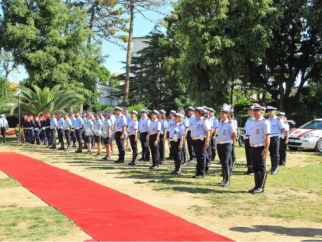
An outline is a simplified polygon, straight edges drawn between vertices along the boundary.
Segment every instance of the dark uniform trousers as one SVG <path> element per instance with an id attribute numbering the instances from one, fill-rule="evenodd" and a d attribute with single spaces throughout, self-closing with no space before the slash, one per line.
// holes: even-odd
<path id="1" fill-rule="evenodd" d="M 191 130 L 188 130 L 187 135 L 187 144 L 188 148 L 189 160 L 193 160 L 196 156 L 195 152 L 193 148 L 191 134 Z"/>
<path id="2" fill-rule="evenodd" d="M 52 145 L 52 141 L 51 136 L 50 128 L 45 128 L 45 131 L 47 139 L 47 145 Z"/>
<path id="3" fill-rule="evenodd" d="M 64 134 L 64 130 L 62 129 L 58 129 L 58 140 L 61 145 L 62 148 L 64 145 L 64 139 L 63 138 Z"/>
<path id="4" fill-rule="evenodd" d="M 216 155 L 216 139 L 212 138 L 211 141 L 211 161 L 215 161 Z"/>
<path id="5" fill-rule="evenodd" d="M 250 142 L 249 138 L 245 138 L 247 139 L 244 139 L 244 144 L 246 157 L 247 169 L 247 173 L 252 173 L 253 171 L 252 165 L 250 157 Z"/>
<path id="6" fill-rule="evenodd" d="M 280 144 L 280 140 L 279 136 L 271 136 L 270 140 L 270 144 L 269 149 L 271 160 L 271 171 L 275 171 L 278 167 L 280 160 L 280 155 L 279 150 Z"/>
<path id="7" fill-rule="evenodd" d="M 137 141 L 135 141 L 135 135 L 131 135 L 129 136 L 131 148 L 133 153 L 137 155 L 138 155 Z"/>
<path id="8" fill-rule="evenodd" d="M 78 144 L 78 150 L 81 151 L 82 151 L 82 136 L 83 138 L 82 132 L 83 134 L 82 129 L 75 129 L 75 134 Z"/>
<path id="9" fill-rule="evenodd" d="M 217 144 L 217 150 L 219 158 L 223 168 L 230 168 L 230 164 L 232 151 L 232 144 L 230 143 L 227 143 L 223 144 Z"/>
<path id="10" fill-rule="evenodd" d="M 230 167 L 231 171 L 234 166 L 236 159 L 235 150 L 235 146 L 236 145 L 232 144 L 231 154 L 230 161 Z"/>
<path id="11" fill-rule="evenodd" d="M 32 126 L 29 130 L 29 133 L 30 143 L 34 144 L 35 138 L 34 134 L 34 130 Z"/>
<path id="12" fill-rule="evenodd" d="M 280 138 L 279 154 L 280 156 L 279 165 L 281 165 L 285 166 L 286 164 L 286 156 L 287 144 L 285 144 L 285 137 L 284 139 Z"/>
<path id="13" fill-rule="evenodd" d="M 149 144 L 146 143 L 147 132 L 144 132 L 140 133 L 140 141 L 142 149 L 142 159 L 146 161 L 149 161 L 150 159 L 150 149 Z"/>
<path id="14" fill-rule="evenodd" d="M 40 129 L 38 128 L 34 128 L 34 134 L 35 140 L 37 144 L 40 144 Z"/>
<path id="15" fill-rule="evenodd" d="M 199 139 L 197 140 L 192 140 L 193 148 L 195 152 L 197 160 L 196 171 L 196 175 L 199 176 L 204 176 L 205 174 L 206 161 L 207 151 L 206 147 L 204 145 L 204 141 Z"/>
<path id="16" fill-rule="evenodd" d="M 3 142 L 6 143 L 6 127 L 1 127 L 1 134 L 3 138 Z"/>
<path id="17" fill-rule="evenodd" d="M 181 151 L 182 155 L 182 159 L 183 163 L 186 163 L 187 161 L 187 154 L 186 143 L 186 139 L 183 140 L 182 149 L 182 153 Z"/>
<path id="18" fill-rule="evenodd" d="M 73 143 L 73 147 L 74 146 L 76 145 L 76 141 L 77 137 L 76 139 L 76 133 L 74 129 L 70 131 L 70 136 Z"/>
<path id="19" fill-rule="evenodd" d="M 160 138 L 159 149 L 160 159 L 160 163 L 164 162 L 165 158 L 165 141 L 162 141 L 162 140 L 164 136 L 164 134 L 160 134 Z"/>
<path id="20" fill-rule="evenodd" d="M 175 166 L 175 170 L 176 172 L 180 172 L 181 171 L 182 155 L 182 149 L 180 150 L 179 148 L 180 140 L 176 141 L 170 141 L 171 148 L 174 160 Z"/>
<path id="21" fill-rule="evenodd" d="M 211 142 L 209 140 L 209 145 L 207 149 L 205 150 L 207 150 L 206 163 L 206 167 L 205 169 L 207 173 L 209 169 L 209 167 L 211 162 L 212 152 Z"/>
<path id="22" fill-rule="evenodd" d="M 154 167 L 159 165 L 160 157 L 159 150 L 159 146 L 160 140 L 157 140 L 157 144 L 155 147 L 154 142 L 156 141 L 157 135 L 158 134 L 151 134 L 153 135 L 149 135 L 149 144 L 151 151 L 152 159 L 153 163 L 152 166 Z"/>
<path id="23" fill-rule="evenodd" d="M 262 146 L 258 147 L 250 147 L 250 157 L 252 165 L 252 166 L 254 173 L 260 173 L 265 174 L 266 172 L 266 157 L 264 158 L 262 158 L 261 154 L 264 149 L 264 147 Z"/>
<path id="24" fill-rule="evenodd" d="M 70 137 L 71 131 L 68 129 L 67 129 L 63 132 L 65 132 L 65 136 L 67 144 L 67 148 L 68 147 L 70 146 L 70 142 L 71 136 Z"/>
<path id="25" fill-rule="evenodd" d="M 115 132 L 115 139 L 119 153 L 119 160 L 123 160 L 124 161 L 125 154 L 124 143 L 124 136 L 123 139 L 120 138 L 122 134 L 122 132 L 118 131 L 119 132 Z"/>
<path id="26" fill-rule="evenodd" d="M 51 144 L 53 148 L 56 148 L 56 128 L 52 128 L 54 129 L 50 129 Z"/>

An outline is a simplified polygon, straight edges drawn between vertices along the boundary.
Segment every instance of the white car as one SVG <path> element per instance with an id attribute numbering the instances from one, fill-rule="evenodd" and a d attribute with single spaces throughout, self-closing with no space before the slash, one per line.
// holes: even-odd
<path id="1" fill-rule="evenodd" d="M 289 135 L 289 139 L 288 146 L 290 150 L 296 150 L 300 148 L 310 149 L 314 149 L 317 152 L 322 152 L 322 119 L 315 119 L 303 125 L 298 128 L 291 131 Z"/>

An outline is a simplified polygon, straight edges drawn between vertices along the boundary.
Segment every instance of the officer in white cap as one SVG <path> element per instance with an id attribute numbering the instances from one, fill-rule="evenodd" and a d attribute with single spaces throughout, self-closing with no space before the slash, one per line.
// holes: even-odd
<path id="1" fill-rule="evenodd" d="M 182 153 L 183 157 L 183 164 L 181 165 L 185 166 L 187 165 L 187 161 L 188 157 L 187 159 L 186 142 L 186 136 L 188 131 L 189 125 L 189 119 L 185 116 L 185 112 L 183 108 L 181 107 L 180 106 L 177 110 L 177 113 L 179 113 L 183 115 L 184 117 L 183 116 L 183 121 L 182 123 L 185 128 L 185 133 L 186 133 L 184 142 L 183 143 Z"/>
<path id="2" fill-rule="evenodd" d="M 165 160 L 165 143 L 166 137 L 168 130 L 168 123 L 166 119 L 166 111 L 164 110 L 160 110 L 159 115 L 159 120 L 161 125 L 160 138 L 159 149 L 160 159 L 159 164 L 163 164 Z"/>
<path id="3" fill-rule="evenodd" d="M 93 126 L 94 124 L 92 120 L 91 115 L 92 114 L 88 113 L 86 115 L 86 122 L 85 120 L 84 125 L 85 141 L 84 141 L 86 144 L 87 150 L 86 154 L 92 154 L 91 150 L 92 150 L 93 131 Z"/>
<path id="4" fill-rule="evenodd" d="M 218 155 L 221 162 L 222 168 L 223 179 L 219 184 L 225 187 L 230 186 L 231 164 L 230 165 L 232 150 L 233 142 L 236 138 L 236 130 L 232 122 L 229 120 L 228 115 L 229 114 L 231 110 L 229 105 L 225 104 L 224 104 L 220 112 L 220 120 L 218 126 L 217 149 Z"/>
<path id="5" fill-rule="evenodd" d="M 126 122 L 126 118 L 122 113 L 123 109 L 117 106 L 114 108 L 115 118 L 114 128 L 115 132 L 115 141 L 116 141 L 119 153 L 119 158 L 113 163 L 124 163 L 125 153 L 125 149 L 124 145 L 125 141 L 125 136 L 127 123 Z"/>
<path id="6" fill-rule="evenodd" d="M 151 113 L 151 122 L 148 128 L 148 134 L 146 142 L 148 142 L 150 147 L 152 158 L 153 163 L 150 169 L 155 170 L 153 169 L 158 169 L 159 165 L 160 154 L 159 153 L 159 146 L 160 138 L 161 124 L 159 121 L 158 117 L 159 113 L 157 110 L 153 110 Z"/>
<path id="7" fill-rule="evenodd" d="M 141 159 L 138 160 L 141 161 L 149 161 L 150 159 L 150 150 L 149 145 L 146 141 L 146 140 L 148 133 L 148 128 L 151 122 L 150 118 L 147 115 L 148 111 L 143 109 L 140 111 L 140 115 L 141 117 L 139 121 L 138 128 L 140 140 L 142 151 L 142 155 Z"/>
<path id="8" fill-rule="evenodd" d="M 3 143 L 6 143 L 6 131 L 8 127 L 8 123 L 6 119 L 4 114 L 1 114 L 0 117 L 0 124 L 1 134 L 3 138 Z"/>
<path id="9" fill-rule="evenodd" d="M 110 120 L 110 116 L 111 114 L 110 112 L 106 112 L 103 116 L 104 116 L 104 120 L 102 126 L 102 130 L 103 144 L 105 147 L 106 153 L 105 157 L 102 158 L 102 160 L 110 160 L 110 155 L 111 151 L 110 146 L 110 135 L 112 131 L 112 124 Z"/>
<path id="10" fill-rule="evenodd" d="M 244 173 L 248 175 L 252 175 L 254 174 L 250 157 L 250 142 L 249 144 L 250 129 L 251 125 L 254 120 L 254 107 L 252 106 L 251 105 L 248 109 L 248 113 L 249 117 L 246 122 L 245 125 L 244 129 L 245 133 L 244 135 L 244 139 L 245 147 L 244 145 L 246 157 L 247 171 Z"/>
<path id="11" fill-rule="evenodd" d="M 193 177 L 194 178 L 198 179 L 203 178 L 205 174 L 207 154 L 207 148 L 209 147 L 210 143 L 210 139 L 211 125 L 209 120 L 205 118 L 204 117 L 204 110 L 202 107 L 199 107 L 195 108 L 195 113 L 196 121 L 191 129 L 191 134 L 194 151 L 195 151 L 197 160 L 196 173 Z"/>
<path id="12" fill-rule="evenodd" d="M 171 110 L 169 114 L 170 117 L 168 121 L 168 130 L 171 128 L 175 125 L 174 117 L 176 113 L 176 111 L 175 110 Z M 168 157 L 165 159 L 169 160 L 173 159 L 172 149 L 170 149 L 169 153 L 169 157 Z M 168 131 L 167 137 L 168 139 L 169 137 L 169 133 Z M 168 141 L 169 142 L 169 146 L 170 146 L 170 142 Z"/>
<path id="13" fill-rule="evenodd" d="M 271 171 L 270 173 L 275 176 L 278 172 L 278 168 L 280 161 L 280 155 L 279 151 L 280 143 L 280 135 L 285 132 L 284 131 L 283 123 L 282 122 L 275 114 L 277 108 L 271 106 L 267 106 L 267 110 L 269 117 L 267 120 L 269 121 L 271 130 L 270 137 L 270 144 L 269 149 L 271 161 Z"/>
<path id="14" fill-rule="evenodd" d="M 255 119 L 252 123 L 250 129 L 250 134 L 249 138 L 250 144 L 250 156 L 254 173 L 254 179 L 255 185 L 253 189 L 248 191 L 253 194 L 260 193 L 264 193 L 265 182 L 267 177 L 266 168 L 266 158 L 268 150 L 270 143 L 270 125 L 268 121 L 263 117 L 265 110 L 265 108 L 256 103 L 253 105 L 254 109 L 254 117 Z"/>
<path id="15" fill-rule="evenodd" d="M 74 151 L 77 153 L 82 153 L 82 140 L 83 138 L 82 131 L 84 128 L 84 122 L 81 116 L 79 111 L 76 111 L 75 114 L 75 124 L 74 128 L 76 137 L 78 144 L 78 150 Z"/>
<path id="16" fill-rule="evenodd" d="M 57 115 L 57 120 L 58 118 L 57 122 L 58 136 L 58 140 L 61 145 L 61 147 L 57 149 L 60 150 L 64 150 L 64 124 L 65 122 L 61 112 L 60 111 Z"/>
<path id="17" fill-rule="evenodd" d="M 278 115 L 283 124 L 284 130 L 284 132 L 280 134 L 280 145 L 279 150 L 280 158 L 279 165 L 281 166 L 285 166 L 286 164 L 286 157 L 287 147 L 289 136 L 289 134 L 290 128 L 285 116 L 285 112 L 280 112 Z"/>
<path id="18" fill-rule="evenodd" d="M 65 111 L 63 114 L 64 122 L 64 123 L 63 127 L 66 140 L 67 146 L 65 150 L 65 151 L 69 151 L 70 149 L 70 144 L 71 136 L 70 134 L 72 126 L 72 123 L 68 116 L 68 115 Z M 62 147 L 65 148 L 64 146 L 64 142 L 63 141 Z"/>
<path id="19" fill-rule="evenodd" d="M 94 140 L 97 146 L 97 154 L 95 155 L 96 157 L 101 156 L 101 140 L 102 130 L 103 122 L 101 120 L 101 114 L 99 113 L 97 113 L 93 116 L 95 116 L 95 121 L 93 126 L 94 134 Z"/>
<path id="20" fill-rule="evenodd" d="M 175 175 L 180 175 L 181 173 L 182 159 L 182 149 L 184 140 L 185 132 L 185 128 L 182 124 L 182 123 L 184 116 L 181 114 L 177 113 L 174 118 L 175 122 L 175 125 L 171 126 L 169 130 L 169 134 L 170 148 L 172 150 L 173 158 L 174 156 L 175 170 L 171 173 Z"/>
<path id="21" fill-rule="evenodd" d="M 188 109 L 189 121 L 189 125 L 187 135 L 187 145 L 188 149 L 189 159 L 188 161 L 190 162 L 194 161 L 195 157 L 196 156 L 194 151 L 193 148 L 191 136 L 191 128 L 193 127 L 194 123 L 196 120 L 194 113 L 194 108 L 191 106 L 189 106 Z"/>
<path id="22" fill-rule="evenodd" d="M 131 118 L 128 124 L 127 130 L 129 137 L 130 143 L 132 150 L 132 159 L 130 163 L 127 165 L 136 165 L 138 158 L 137 160 L 138 154 L 137 142 L 138 138 L 138 122 L 137 118 L 138 112 L 134 110 L 132 112 L 131 110 L 130 118 Z"/>
<path id="23" fill-rule="evenodd" d="M 215 116 L 215 110 L 213 108 L 209 108 L 209 118 L 212 125 L 211 140 L 211 161 L 214 161 L 216 156 L 216 140 L 218 129 L 218 120 Z"/>

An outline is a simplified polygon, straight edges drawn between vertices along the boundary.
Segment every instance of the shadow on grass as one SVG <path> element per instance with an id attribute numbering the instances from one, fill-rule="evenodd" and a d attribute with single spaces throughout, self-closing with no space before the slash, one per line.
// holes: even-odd
<path id="1" fill-rule="evenodd" d="M 180 186 L 176 187 L 169 187 L 153 189 L 157 191 L 160 190 L 169 190 L 181 192 L 185 192 L 195 194 L 206 194 L 212 193 L 231 194 L 242 194 L 249 193 L 246 191 L 238 191 L 222 190 L 207 188 L 202 188 L 197 186 L 195 187 L 187 187 Z"/>
<path id="2" fill-rule="evenodd" d="M 322 229 L 312 228 L 289 228 L 281 226 L 260 225 L 255 225 L 257 226 L 249 227 L 236 227 L 230 228 L 230 230 L 245 233 L 259 233 L 264 231 L 276 234 L 286 235 L 293 236 L 299 236 L 303 237 L 304 236 L 308 237 L 312 237 L 312 240 L 309 241 L 317 241 L 313 238 L 316 236 L 322 236 Z"/>

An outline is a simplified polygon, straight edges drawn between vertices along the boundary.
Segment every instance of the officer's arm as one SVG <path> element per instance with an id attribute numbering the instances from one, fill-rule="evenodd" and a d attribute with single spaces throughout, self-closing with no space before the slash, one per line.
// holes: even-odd
<path id="1" fill-rule="evenodd" d="M 120 135 L 124 135 L 124 134 L 126 130 L 126 125 L 124 124 L 122 128 L 122 134 Z"/>
<path id="2" fill-rule="evenodd" d="M 207 131 L 206 132 L 205 144 L 208 143 L 209 143 L 210 136 L 211 134 L 211 130 L 210 129 Z"/>
<path id="3" fill-rule="evenodd" d="M 102 130 L 103 124 L 101 123 L 99 127 L 99 130 Z"/>
<path id="4" fill-rule="evenodd" d="M 269 147 L 270 143 L 270 134 L 266 134 L 264 145 L 264 150 L 266 150 L 267 151 Z"/>

